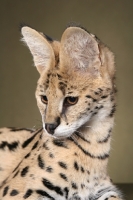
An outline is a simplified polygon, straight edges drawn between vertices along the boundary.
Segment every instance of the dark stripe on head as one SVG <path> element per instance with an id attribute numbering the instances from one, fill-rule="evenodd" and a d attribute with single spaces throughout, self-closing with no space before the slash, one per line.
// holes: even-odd
<path id="1" fill-rule="evenodd" d="M 95 101 L 96 103 L 97 99 L 95 99 L 91 96 L 90 95 L 86 95 L 86 97 L 93 100 L 94 103 Z"/>
<path id="2" fill-rule="evenodd" d="M 59 82 L 59 88 L 62 92 L 64 96 L 65 94 L 65 90 L 67 85 L 65 83 L 61 82 Z"/>

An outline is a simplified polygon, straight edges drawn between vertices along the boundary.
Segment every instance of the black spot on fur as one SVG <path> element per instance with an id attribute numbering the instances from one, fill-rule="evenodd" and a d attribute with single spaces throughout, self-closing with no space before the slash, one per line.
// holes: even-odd
<path id="1" fill-rule="evenodd" d="M 62 76 L 61 75 L 57 73 L 58 79 L 61 80 L 62 78 Z"/>
<path id="2" fill-rule="evenodd" d="M 94 99 L 93 97 L 93 102 L 96 102 L 97 100 L 98 99 Z"/>
<path id="3" fill-rule="evenodd" d="M 36 190 L 36 193 L 44 197 L 46 197 L 50 199 L 51 200 L 56 200 L 45 191 L 43 190 Z"/>
<path id="4" fill-rule="evenodd" d="M 46 168 L 46 171 L 50 173 L 53 172 L 53 168 L 49 166 Z"/>
<path id="5" fill-rule="evenodd" d="M 7 127 L 11 129 L 9 130 L 13 132 L 22 131 L 29 131 L 30 133 L 34 132 L 34 130 L 26 128 L 19 128 L 11 127 Z"/>
<path id="6" fill-rule="evenodd" d="M 29 138 L 25 141 L 24 142 L 22 145 L 22 148 L 26 148 L 33 140 L 36 136 L 36 135 L 42 131 L 42 128 L 38 130 L 33 136 Z"/>
<path id="7" fill-rule="evenodd" d="M 77 184 L 73 182 L 71 184 L 73 189 L 78 189 Z"/>
<path id="8" fill-rule="evenodd" d="M 76 161 L 74 163 L 74 167 L 78 172 L 79 168 L 79 167 Z"/>
<path id="9" fill-rule="evenodd" d="M 42 169 L 46 168 L 45 167 L 44 161 L 43 160 L 40 154 L 37 159 L 38 161 L 38 166 Z"/>
<path id="10" fill-rule="evenodd" d="M 42 182 L 44 186 L 48 188 L 50 190 L 54 191 L 58 194 L 62 196 L 63 196 L 63 193 L 60 187 L 58 186 L 54 186 L 51 182 L 46 179 L 43 178 Z"/>
<path id="11" fill-rule="evenodd" d="M 13 189 L 10 194 L 10 196 L 15 196 L 19 194 L 19 192 L 17 190 Z"/>
<path id="12" fill-rule="evenodd" d="M 93 109 L 99 109 L 99 107 L 97 106 Z"/>
<path id="13" fill-rule="evenodd" d="M 81 172 L 84 173 L 85 172 L 83 167 L 81 165 Z"/>
<path id="14" fill-rule="evenodd" d="M 85 186 L 84 184 L 81 184 L 81 185 L 82 190 Z"/>
<path id="15" fill-rule="evenodd" d="M 99 95 L 99 93 L 97 92 L 93 92 L 96 94 L 94 95 Z"/>
<path id="16" fill-rule="evenodd" d="M 32 196 L 30 195 L 34 192 L 30 189 L 28 189 L 24 195 L 23 198 L 26 199 L 30 196 Z"/>
<path id="17" fill-rule="evenodd" d="M 63 169 L 67 169 L 67 165 L 63 162 L 59 161 L 58 163 L 60 167 L 65 168 Z"/>
<path id="18" fill-rule="evenodd" d="M 67 187 L 65 187 L 64 190 L 66 194 L 65 195 L 66 199 L 68 199 L 68 195 L 69 191 Z"/>
<path id="19" fill-rule="evenodd" d="M 30 155 L 30 153 L 28 153 L 25 157 L 25 159 L 29 157 Z"/>
<path id="20" fill-rule="evenodd" d="M 105 95 L 100 97 L 102 98 L 103 99 L 104 99 L 108 97 L 109 96 Z"/>
<path id="21" fill-rule="evenodd" d="M 53 144 L 59 147 L 68 148 L 65 143 L 65 141 L 54 139 L 53 142 Z"/>
<path id="22" fill-rule="evenodd" d="M 27 166 L 23 168 L 21 172 L 21 176 L 24 177 L 25 177 L 28 172 L 29 168 L 28 166 Z"/>
<path id="23" fill-rule="evenodd" d="M 15 148 L 16 150 L 19 145 L 19 142 L 17 141 L 15 141 L 11 143 L 5 142 L 7 141 L 2 141 L 2 143 L 0 145 L 0 149 L 3 149 L 3 151 L 6 146 L 10 151 L 15 151 Z"/>
<path id="24" fill-rule="evenodd" d="M 49 150 L 49 147 L 47 145 L 48 140 L 43 144 L 43 148 L 45 148 L 45 150 Z"/>
<path id="25" fill-rule="evenodd" d="M 3 197 L 6 196 L 7 192 L 8 194 L 9 186 L 6 186 L 3 191 Z"/>
<path id="26" fill-rule="evenodd" d="M 101 109 L 105 106 L 102 105 L 98 108 Z"/>
<path id="27" fill-rule="evenodd" d="M 68 180 L 65 174 L 61 173 L 60 172 L 59 176 L 66 181 L 68 181 Z"/>
<path id="28" fill-rule="evenodd" d="M 113 116 L 116 110 L 116 105 L 113 105 L 112 109 L 109 115 L 110 117 L 114 117 Z"/>
<path id="29" fill-rule="evenodd" d="M 94 102 L 98 101 L 92 97 L 93 96 L 87 95 L 86 96 L 86 97 L 93 100 L 93 102 Z"/>
<path id="30" fill-rule="evenodd" d="M 86 95 L 87 98 L 89 98 L 93 99 L 90 95 Z"/>
<path id="31" fill-rule="evenodd" d="M 54 158 L 54 155 L 51 153 L 49 153 L 49 157 L 52 158 Z"/>
<path id="32" fill-rule="evenodd" d="M 38 141 L 33 145 L 32 149 L 33 151 L 36 147 L 37 149 L 38 143 Z"/>
<path id="33" fill-rule="evenodd" d="M 95 112 L 91 115 L 93 116 L 97 114 L 97 112 Z"/>

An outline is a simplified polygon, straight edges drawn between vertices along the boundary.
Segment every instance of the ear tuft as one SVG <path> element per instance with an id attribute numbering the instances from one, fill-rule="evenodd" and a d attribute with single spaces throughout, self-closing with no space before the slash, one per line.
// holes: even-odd
<path id="1" fill-rule="evenodd" d="M 51 46 L 44 37 L 40 33 L 33 29 L 27 26 L 23 26 L 25 27 L 22 27 L 21 32 L 23 36 L 22 40 L 29 48 L 33 56 L 34 63 L 37 68 L 39 72 L 40 73 L 41 73 L 43 69 L 54 63 L 54 54 L 53 50 Z"/>

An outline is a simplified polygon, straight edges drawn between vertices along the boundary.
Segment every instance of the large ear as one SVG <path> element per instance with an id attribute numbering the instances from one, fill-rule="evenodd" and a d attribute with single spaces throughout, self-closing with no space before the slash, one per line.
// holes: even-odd
<path id="1" fill-rule="evenodd" d="M 40 33 L 33 29 L 29 27 L 25 26 L 26 27 L 22 27 L 21 32 L 23 36 L 22 41 L 24 41 L 29 48 L 33 57 L 34 63 L 37 68 L 37 70 L 38 70 L 40 74 L 44 69 L 52 64 L 54 64 L 55 60 L 54 52 L 51 46 L 48 42 Z"/>
<path id="2" fill-rule="evenodd" d="M 99 56 L 100 54 L 97 41 L 96 41 L 95 37 L 83 29 L 78 27 L 68 27 L 64 32 L 62 36 L 61 42 L 60 55 L 60 60 L 61 66 L 67 67 L 68 66 L 75 70 L 89 71 L 95 74 L 99 73 L 99 68 L 101 64 L 101 60 Z"/>

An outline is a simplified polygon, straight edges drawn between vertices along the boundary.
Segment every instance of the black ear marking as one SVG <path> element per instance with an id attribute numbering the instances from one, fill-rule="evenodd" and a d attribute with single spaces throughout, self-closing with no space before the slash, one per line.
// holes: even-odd
<path id="1" fill-rule="evenodd" d="M 45 34 L 42 35 L 47 39 L 47 41 L 51 43 L 52 41 L 53 43 L 53 39 L 49 36 Z"/>
<path id="2" fill-rule="evenodd" d="M 29 24 L 24 22 L 20 22 L 19 26 L 19 30 L 21 33 L 21 29 L 24 27 L 28 27 L 34 29 L 36 29 L 30 25 Z"/>

